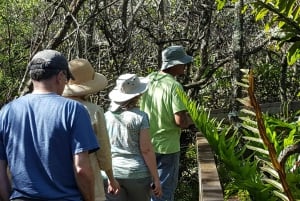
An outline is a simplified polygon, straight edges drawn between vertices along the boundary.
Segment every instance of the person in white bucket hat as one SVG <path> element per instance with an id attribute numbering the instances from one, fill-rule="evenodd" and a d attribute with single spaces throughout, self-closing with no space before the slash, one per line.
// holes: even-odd
<path id="1" fill-rule="evenodd" d="M 84 105 L 88 112 L 90 116 L 91 122 L 99 144 L 100 144 L 100 149 L 96 152 L 89 155 L 92 167 L 94 172 L 95 178 L 95 201 L 104 201 L 106 200 L 105 196 L 103 180 L 100 170 L 105 171 L 108 176 L 111 187 L 111 191 L 117 193 L 120 187 L 117 181 L 115 180 L 112 169 L 112 162 L 111 155 L 110 146 L 103 109 L 99 106 L 93 103 L 88 100 L 90 95 L 104 89 L 107 85 L 108 82 L 105 76 L 101 74 L 96 72 L 88 60 L 80 58 L 69 61 L 69 69 L 75 79 L 68 82 L 63 92 L 63 96 L 70 98 L 79 102 Z"/>
<path id="2" fill-rule="evenodd" d="M 107 128 L 111 145 L 113 169 L 115 177 L 118 181 L 121 187 L 120 193 L 116 194 L 107 193 L 107 200 L 122 201 L 149 201 L 151 194 L 151 188 L 154 195 L 160 198 L 161 194 L 161 188 L 156 163 L 154 151 L 150 140 L 149 127 L 149 123 L 147 114 L 139 109 L 138 104 L 139 97 L 147 90 L 148 83 L 148 79 L 141 77 L 139 77 L 135 74 L 124 74 L 119 76 L 116 82 L 116 86 L 109 94 L 109 98 L 112 100 L 110 109 L 105 114 L 107 124 Z"/>
<path id="3" fill-rule="evenodd" d="M 116 82 L 116 87 L 109 93 L 109 97 L 111 101 L 112 101 L 110 110 L 112 111 L 116 111 L 118 109 L 122 106 L 124 107 L 125 103 L 129 100 L 141 95 L 142 94 L 147 90 L 148 83 L 148 79 L 146 78 L 136 76 L 138 75 L 132 74 L 124 74 L 120 76 L 119 77 Z"/>
<path id="4" fill-rule="evenodd" d="M 148 77 L 150 81 L 147 92 L 141 97 L 140 106 L 141 110 L 147 113 L 149 117 L 150 125 L 151 140 L 155 150 L 158 169 L 160 175 L 160 179 L 162 187 L 163 195 L 159 198 L 152 196 L 152 201 L 174 201 L 174 194 L 177 186 L 178 178 L 180 154 L 180 137 L 182 128 L 187 128 L 193 123 L 187 112 L 187 110 L 184 104 L 180 98 L 178 92 L 184 93 L 182 85 L 176 81 L 175 77 L 184 74 L 186 66 L 193 61 L 193 57 L 188 55 L 187 54 L 182 46 L 175 45 L 168 47 L 162 51 L 162 65 L 160 71 L 151 73 Z"/>

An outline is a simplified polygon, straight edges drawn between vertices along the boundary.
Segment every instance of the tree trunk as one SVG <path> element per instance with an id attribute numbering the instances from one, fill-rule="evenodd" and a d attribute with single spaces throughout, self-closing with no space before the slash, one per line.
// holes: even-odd
<path id="1" fill-rule="evenodd" d="M 232 48 L 234 56 L 232 62 L 232 93 L 230 109 L 231 109 L 231 113 L 234 117 L 236 116 L 240 106 L 239 102 L 235 99 L 241 97 L 241 88 L 237 84 L 241 79 L 242 74 L 241 73 L 240 68 L 244 68 L 243 51 L 244 47 L 243 40 L 243 15 L 241 12 L 244 5 L 244 0 L 242 0 L 235 3 L 235 17 L 233 29 L 234 29 L 232 39 Z"/>

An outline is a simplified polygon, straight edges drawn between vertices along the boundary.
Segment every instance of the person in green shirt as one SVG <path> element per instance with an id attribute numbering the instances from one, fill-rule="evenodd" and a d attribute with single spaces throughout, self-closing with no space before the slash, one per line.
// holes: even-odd
<path id="1" fill-rule="evenodd" d="M 150 81 L 149 84 L 148 89 L 141 98 L 140 105 L 141 110 L 147 113 L 149 117 L 151 140 L 155 151 L 159 175 L 163 193 L 162 197 L 152 197 L 151 201 L 173 201 L 176 187 L 177 187 L 180 155 L 180 141 L 181 129 L 186 128 L 193 124 L 185 106 L 179 96 L 179 91 L 184 93 L 182 85 L 176 81 L 175 76 L 184 74 L 185 68 L 187 64 L 193 62 L 193 57 L 186 54 L 185 49 L 181 46 L 170 46 L 162 51 L 162 65 L 160 71 L 151 73 L 148 77 Z"/>

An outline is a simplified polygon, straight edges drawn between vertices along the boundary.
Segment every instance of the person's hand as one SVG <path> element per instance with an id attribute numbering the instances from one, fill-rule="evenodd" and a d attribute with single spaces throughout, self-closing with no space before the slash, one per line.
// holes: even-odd
<path id="1" fill-rule="evenodd" d="M 111 179 L 113 180 L 109 180 L 108 183 L 109 184 L 108 187 L 108 193 L 110 193 L 117 194 L 120 190 L 120 186 L 117 180 L 115 179 Z"/>
<path id="2" fill-rule="evenodd" d="M 151 185 L 151 187 L 153 194 L 157 197 L 161 197 L 162 195 L 162 191 L 161 187 L 160 180 L 158 180 L 154 181 Z"/>

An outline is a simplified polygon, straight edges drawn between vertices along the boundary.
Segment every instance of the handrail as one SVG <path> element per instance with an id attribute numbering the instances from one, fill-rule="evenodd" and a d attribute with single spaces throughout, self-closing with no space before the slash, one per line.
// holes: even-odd
<path id="1" fill-rule="evenodd" d="M 196 138 L 197 144 L 197 152 L 198 164 L 199 186 L 199 201 L 223 201 L 224 199 L 223 191 L 221 185 L 214 158 L 214 155 L 208 142 L 204 136 L 201 132 L 197 132 L 197 140 Z"/>

